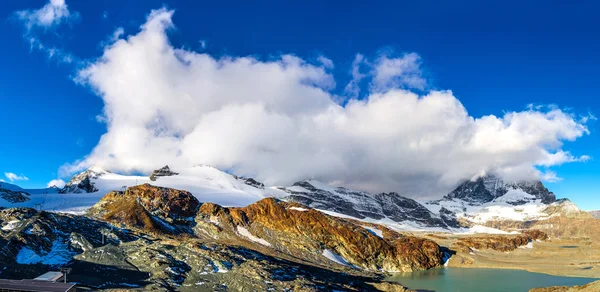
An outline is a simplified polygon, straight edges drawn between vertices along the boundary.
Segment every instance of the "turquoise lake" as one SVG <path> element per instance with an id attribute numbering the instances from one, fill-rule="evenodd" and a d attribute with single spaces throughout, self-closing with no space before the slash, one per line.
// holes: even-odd
<path id="1" fill-rule="evenodd" d="M 590 278 L 581 278 L 554 276 L 538 273 L 534 273 L 521 270 L 501 269 L 465 268 L 439 268 L 429 270 L 409 273 L 405 273 L 394 275 L 386 280 L 400 283 L 409 288 L 419 291 L 452 292 L 514 292 L 527 291 L 532 288 L 538 287 L 583 285 L 598 280 Z"/>

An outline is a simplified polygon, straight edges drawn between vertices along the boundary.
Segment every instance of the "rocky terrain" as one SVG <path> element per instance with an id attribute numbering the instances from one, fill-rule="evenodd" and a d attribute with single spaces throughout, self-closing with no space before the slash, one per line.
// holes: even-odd
<path id="1" fill-rule="evenodd" d="M 125 192 L 110 192 L 90 210 L 88 216 L 60 214 L 24 208 L 0 209 L 1 240 L 0 261 L 5 268 L 0 273 L 3 278 L 32 278 L 48 269 L 60 267 L 74 268 L 70 280 L 97 289 L 121 288 L 147 290 L 213 291 L 249 289 L 255 291 L 280 290 L 318 291 L 323 290 L 345 290 L 358 291 L 382 289 L 389 291 L 404 291 L 402 285 L 382 282 L 381 269 L 410 271 L 442 265 L 443 253 L 438 245 L 430 240 L 399 234 L 380 226 L 361 226 L 358 222 L 332 217 L 296 204 L 266 199 L 244 208 L 225 208 L 209 203 L 200 204 L 189 192 L 147 185 L 129 187 Z M 383 237 L 373 234 L 373 230 L 380 230 Z"/>
<path id="2" fill-rule="evenodd" d="M 405 272 L 426 269 L 442 265 L 443 254 L 439 246 L 431 240 L 403 235 L 378 225 L 369 225 L 351 220 L 347 220 L 326 215 L 313 209 L 309 210 L 304 206 L 282 202 L 270 197 L 243 208 L 225 208 L 209 203 L 202 204 L 196 222 L 200 232 L 207 232 L 210 237 L 221 238 L 241 237 L 264 246 L 327 265 L 333 262 L 342 265 L 372 271 Z"/>
<path id="3" fill-rule="evenodd" d="M 529 292 L 595 292 L 600 291 L 600 281 L 596 281 L 586 285 L 580 286 L 574 286 L 570 287 L 566 286 L 558 286 L 542 288 L 535 288 L 530 290 Z"/>

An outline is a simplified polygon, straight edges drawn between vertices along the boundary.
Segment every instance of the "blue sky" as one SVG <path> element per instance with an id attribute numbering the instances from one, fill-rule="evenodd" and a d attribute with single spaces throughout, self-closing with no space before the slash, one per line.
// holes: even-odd
<path id="1" fill-rule="evenodd" d="M 262 1 L 258 3 L 237 1 L 67 1 L 69 9 L 76 17 L 56 27 L 38 30 L 36 34 L 44 43 L 64 50 L 82 62 L 62 63 L 37 50 L 31 50 L 23 25 L 15 16 L 15 11 L 42 8 L 48 1 L 36 1 L 3 1 L 0 5 L 0 32 L 4 39 L 0 52 L 0 88 L 2 136 L 0 147 L 0 173 L 10 172 L 30 179 L 15 182 L 24 187 L 40 187 L 60 176 L 59 166 L 79 160 L 89 154 L 106 131 L 106 124 L 98 122 L 96 117 L 102 113 L 104 102 L 88 85 L 74 83 L 73 78 L 86 62 L 92 62 L 104 52 L 104 45 L 117 27 L 123 27 L 125 35 L 136 34 L 151 10 L 163 7 L 175 10 L 172 20 L 175 26 L 168 34 L 172 47 L 207 53 L 215 57 L 252 55 L 261 60 L 269 60 L 284 54 L 292 54 L 314 64 L 321 55 L 331 59 L 336 66 L 329 73 L 335 77 L 334 94 L 342 94 L 344 87 L 352 78 L 349 73 L 356 54 L 360 53 L 372 59 L 381 54 L 398 55 L 408 51 L 420 55 L 423 78 L 427 79 L 427 90 L 450 89 L 474 119 L 490 114 L 502 116 L 506 111 L 524 111 L 528 104 L 543 105 L 554 104 L 575 116 L 598 114 L 600 85 L 597 69 L 600 65 L 600 21 L 595 14 L 600 4 L 590 1 L 551 3 L 544 1 L 484 1 L 370 1 L 328 1 Z M 560 197 L 568 197 L 584 209 L 600 209 L 599 139 L 596 120 L 585 123 L 590 133 L 564 145 L 563 149 L 576 156 L 588 155 L 593 158 L 586 162 L 566 163 L 552 167 L 562 181 L 545 184 Z M 362 82 L 363 91 L 369 85 Z"/>

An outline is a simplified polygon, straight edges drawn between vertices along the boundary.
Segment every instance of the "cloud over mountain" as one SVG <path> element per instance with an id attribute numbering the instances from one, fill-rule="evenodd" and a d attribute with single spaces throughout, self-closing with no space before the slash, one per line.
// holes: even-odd
<path id="1" fill-rule="evenodd" d="M 167 164 L 174 167 L 195 164 L 208 164 L 242 175 L 250 175 L 269 184 L 285 184 L 301 179 L 310 178 L 370 191 L 396 191 L 409 196 L 436 196 L 446 191 L 460 180 L 493 171 L 508 178 L 520 179 L 540 177 L 559 178 L 549 170 L 543 173 L 537 169 L 588 159 L 574 156 L 563 148 L 563 142 L 575 140 L 588 132 L 584 120 L 555 107 L 528 109 L 517 112 L 510 111 L 501 116 L 472 117 L 450 90 L 434 90 L 423 93 L 412 92 L 411 87 L 423 91 L 427 83 L 421 75 L 419 55 L 411 53 L 399 57 L 381 56 L 369 63 L 363 55 L 357 55 L 352 72 L 353 80 L 345 89 L 347 96 L 337 96 L 331 91 L 337 85 L 330 71 L 334 64 L 324 57 L 315 65 L 293 55 L 284 55 L 275 60 L 262 60 L 252 57 L 220 57 L 173 47 L 166 32 L 173 27 L 171 10 L 153 10 L 139 33 L 120 38 L 105 47 L 103 55 L 78 72 L 77 81 L 92 88 L 104 101 L 103 117 L 108 129 L 91 153 L 80 161 L 64 167 L 62 171 L 71 173 L 92 165 L 99 165 L 115 171 L 149 171 Z M 358 100 L 361 79 L 369 80 L 369 92 Z M 342 107 L 336 100 L 348 100 Z"/>

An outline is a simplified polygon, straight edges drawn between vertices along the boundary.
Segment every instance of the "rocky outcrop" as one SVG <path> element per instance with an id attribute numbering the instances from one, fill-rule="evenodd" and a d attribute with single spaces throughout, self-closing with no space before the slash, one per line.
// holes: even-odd
<path id="1" fill-rule="evenodd" d="M 147 230 L 169 232 L 182 232 L 181 228 L 186 228 L 191 224 L 200 204 L 198 200 L 189 192 L 168 188 L 153 186 L 149 184 L 138 185 L 140 186 L 129 187 L 125 192 L 117 191 L 113 191 L 104 196 L 100 201 L 89 210 L 89 214 L 113 222 Z"/>
<path id="2" fill-rule="evenodd" d="M 522 234 L 514 235 L 486 235 L 474 236 L 459 238 L 458 241 L 453 244 L 452 249 L 462 252 L 468 253 L 474 249 L 490 249 L 505 252 L 514 250 L 521 246 L 525 246 L 530 242 L 534 240 L 541 240 L 543 241 L 548 239 L 548 235 L 545 233 L 538 230 L 525 230 Z"/>
<path id="3" fill-rule="evenodd" d="M 265 187 L 265 185 L 263 183 L 259 182 L 252 178 L 240 177 L 234 175 L 235 178 L 240 180 L 244 181 L 244 183 L 250 186 L 252 186 L 259 189 L 264 189 Z"/>
<path id="4" fill-rule="evenodd" d="M 539 181 L 530 181 L 506 182 L 497 176 L 493 175 L 488 175 L 474 180 L 465 181 L 445 197 L 447 199 L 459 199 L 471 203 L 481 204 L 491 202 L 507 194 L 509 190 L 520 190 L 532 196 L 532 199 L 539 200 L 546 205 L 556 201 L 555 195 L 551 192 Z M 524 198 L 513 201 L 507 202 L 514 205 L 521 205 L 530 201 Z"/>
<path id="5" fill-rule="evenodd" d="M 596 292 L 600 291 L 600 281 L 597 281 L 581 286 L 557 286 L 541 288 L 534 288 L 529 290 L 529 292 Z"/>
<path id="6" fill-rule="evenodd" d="M 170 176 L 178 175 L 179 173 L 171 171 L 168 165 L 165 166 L 159 169 L 153 171 L 149 177 L 150 180 L 152 181 L 156 181 L 159 177 L 163 177 Z"/>
<path id="7" fill-rule="evenodd" d="M 58 192 L 62 194 L 71 193 L 93 193 L 99 191 L 95 185 L 94 180 L 103 175 L 109 172 L 97 167 L 92 167 L 87 170 L 72 177 L 70 181 L 66 183 L 64 187 Z"/>
<path id="8" fill-rule="evenodd" d="M 10 203 L 20 203 L 25 202 L 30 200 L 30 194 L 24 191 L 18 190 L 11 190 L 3 188 L 0 188 L 0 198 L 5 200 Z"/>
<path id="9" fill-rule="evenodd" d="M 395 272 L 420 270 L 440 266 L 443 256 L 439 246 L 433 241 L 417 237 L 401 235 L 382 226 L 365 227 L 365 223 L 333 217 L 297 204 L 283 202 L 269 197 L 243 208 L 226 208 L 206 202 L 201 206 L 197 217 L 195 230 L 199 233 L 225 239 L 240 238 L 256 244 L 283 251 L 301 258 L 330 265 L 334 261 L 346 266 L 375 271 L 381 270 Z M 381 231 L 381 237 L 377 235 L 372 230 Z"/>

